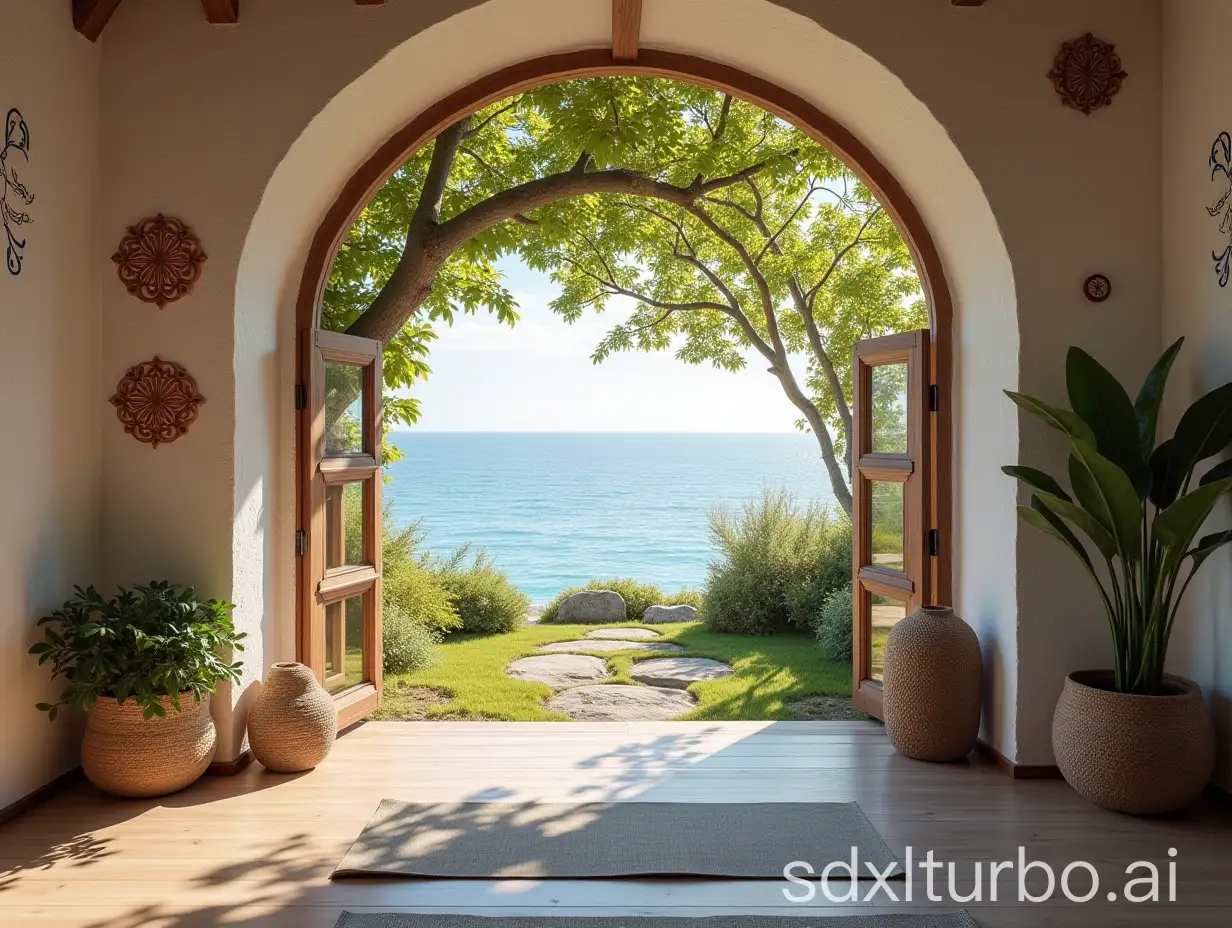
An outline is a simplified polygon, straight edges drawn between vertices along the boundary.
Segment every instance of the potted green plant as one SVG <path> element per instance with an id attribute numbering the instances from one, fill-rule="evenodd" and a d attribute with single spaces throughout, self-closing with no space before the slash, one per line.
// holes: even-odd
<path id="1" fill-rule="evenodd" d="M 1069 438 L 1069 493 L 1049 474 L 1023 465 L 1002 468 L 1033 490 L 1030 505 L 1018 507 L 1024 521 L 1061 541 L 1076 556 L 1095 584 L 1109 624 L 1114 660 L 1113 669 L 1070 673 L 1053 717 L 1053 749 L 1062 774 L 1081 795 L 1107 808 L 1139 815 L 1176 811 L 1196 798 L 1209 780 L 1214 764 L 1214 731 L 1197 683 L 1165 672 L 1168 645 L 1182 597 L 1199 568 L 1216 550 L 1232 541 L 1232 530 L 1219 531 L 1195 540 L 1219 499 L 1232 490 L 1232 462 L 1224 461 L 1198 474 L 1199 466 L 1232 443 L 1232 383 L 1219 387 L 1197 400 L 1182 416 L 1172 438 L 1156 442 L 1156 426 L 1167 377 L 1184 340 L 1178 340 L 1160 357 L 1133 401 L 1115 378 L 1086 352 L 1072 347 L 1067 355 L 1066 378 L 1070 409 L 1057 408 L 1032 397 L 1007 391 L 1013 402 Z"/>
<path id="2" fill-rule="evenodd" d="M 53 721 L 63 706 L 87 712 L 81 764 L 88 778 L 104 791 L 123 796 L 157 796 L 183 789 L 202 775 L 212 759 L 216 734 L 210 711 L 210 696 L 220 681 L 239 682 L 240 662 L 230 662 L 230 652 L 243 650 L 244 633 L 237 633 L 230 617 L 231 604 L 215 600 L 200 600 L 192 589 L 158 581 L 129 590 L 122 588 L 109 600 L 92 588 L 75 588 L 75 596 L 37 624 L 44 627 L 44 639 L 29 648 L 42 664 L 50 663 L 53 677 L 63 677 L 69 683 L 56 702 L 37 704 Z"/>

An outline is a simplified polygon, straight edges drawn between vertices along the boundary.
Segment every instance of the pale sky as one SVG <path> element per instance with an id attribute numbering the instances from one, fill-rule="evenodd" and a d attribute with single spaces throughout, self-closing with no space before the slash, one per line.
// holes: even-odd
<path id="1" fill-rule="evenodd" d="M 513 259 L 502 262 L 508 288 L 518 297 L 521 319 L 513 328 L 499 324 L 491 314 L 457 316 L 453 328 L 442 327 L 428 359 L 434 373 L 410 392 L 420 398 L 422 415 L 416 429 L 439 431 L 792 432 L 798 415 L 761 357 L 752 353 L 747 367 L 738 374 L 679 362 L 671 351 L 620 353 L 595 366 L 589 356 L 609 326 L 629 315 L 632 301 L 614 301 L 604 314 L 589 313 L 571 326 L 547 307 L 556 290 L 550 279 Z M 796 365 L 797 377 L 803 378 L 803 365 Z"/>

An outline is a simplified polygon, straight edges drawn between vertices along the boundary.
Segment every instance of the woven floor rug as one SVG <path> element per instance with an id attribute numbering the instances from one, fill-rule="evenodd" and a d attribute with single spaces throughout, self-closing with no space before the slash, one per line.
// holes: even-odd
<path id="1" fill-rule="evenodd" d="M 855 803 L 667 803 L 645 802 L 593 803 L 475 803 L 411 804 L 386 799 L 333 873 L 334 877 L 378 875 L 468 879 L 552 878 L 556 879 L 649 876 L 693 876 L 783 880 L 783 867 L 792 861 L 808 861 L 818 874 L 831 861 L 849 861 L 856 848 L 861 877 L 871 878 L 865 861 L 882 873 L 903 874 L 902 865 Z"/>
<path id="2" fill-rule="evenodd" d="M 543 917 L 494 917 L 459 915 L 425 915 L 390 913 L 362 914 L 344 912 L 334 928 L 546 928 L 558 924 L 563 928 L 819 928 L 952 928 L 979 928 L 967 913 L 908 915 L 889 914 L 833 917 L 727 916 L 689 918 L 681 917 L 632 917 L 628 918 L 555 916 Z"/>

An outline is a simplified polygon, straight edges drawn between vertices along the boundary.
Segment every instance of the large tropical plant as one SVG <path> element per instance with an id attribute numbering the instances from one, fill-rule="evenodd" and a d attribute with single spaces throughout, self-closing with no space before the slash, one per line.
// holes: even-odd
<path id="1" fill-rule="evenodd" d="M 1172 438 L 1156 443 L 1156 426 L 1167 377 L 1184 339 L 1169 347 L 1148 375 L 1134 401 L 1115 378 L 1086 352 L 1073 346 L 1067 355 L 1066 378 L 1070 409 L 1058 408 L 1029 396 L 1006 390 L 1013 402 L 1069 438 L 1069 493 L 1048 473 L 1021 464 L 1002 468 L 1034 490 L 1029 506 L 1018 507 L 1025 522 L 1061 540 L 1078 558 L 1095 583 L 1107 614 L 1115 656 L 1115 685 L 1117 692 L 1150 695 L 1164 692 L 1164 669 L 1169 640 L 1180 601 L 1199 568 L 1216 550 L 1232 541 L 1232 529 L 1195 538 L 1220 498 L 1232 490 L 1232 460 L 1211 466 L 1193 485 L 1198 465 L 1222 452 L 1232 441 L 1232 382 L 1199 398 L 1182 416 Z"/>

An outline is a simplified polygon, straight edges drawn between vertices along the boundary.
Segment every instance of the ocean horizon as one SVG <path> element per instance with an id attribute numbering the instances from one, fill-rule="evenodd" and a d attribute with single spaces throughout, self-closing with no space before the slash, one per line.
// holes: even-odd
<path id="1" fill-rule="evenodd" d="M 445 557 L 464 544 L 487 551 L 536 605 L 544 605 L 566 587 L 618 576 L 656 583 L 667 592 L 702 586 L 713 555 L 707 517 L 713 505 L 735 507 L 760 496 L 764 489 L 789 491 L 800 501 L 834 502 L 814 437 L 803 433 L 438 431 L 407 430 L 390 433 L 389 441 L 403 452 L 403 459 L 387 466 L 384 497 L 399 528 L 418 520 L 425 537 L 425 550 Z"/>

